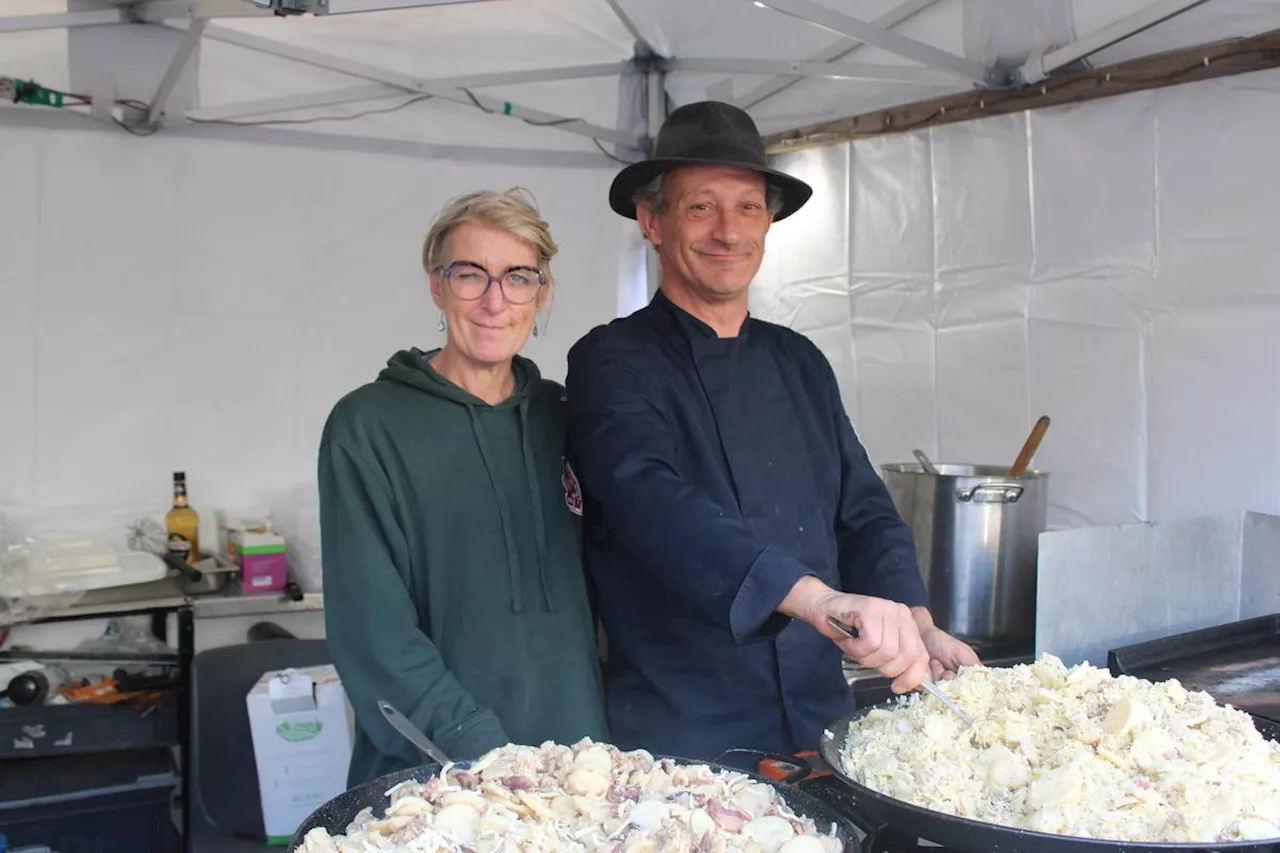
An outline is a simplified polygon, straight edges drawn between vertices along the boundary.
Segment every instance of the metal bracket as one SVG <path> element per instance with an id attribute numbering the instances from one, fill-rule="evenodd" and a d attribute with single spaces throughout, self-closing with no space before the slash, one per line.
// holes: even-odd
<path id="1" fill-rule="evenodd" d="M 1027 83 L 1022 69 L 1017 67 L 1009 68 L 992 67 L 987 69 L 986 80 L 986 87 L 994 89 L 1007 89 L 1019 87 Z"/>

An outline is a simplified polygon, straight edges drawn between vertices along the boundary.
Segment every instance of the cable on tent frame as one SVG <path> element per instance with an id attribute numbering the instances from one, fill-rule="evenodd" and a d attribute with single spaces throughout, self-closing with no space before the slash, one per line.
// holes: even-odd
<path id="1" fill-rule="evenodd" d="M 62 109 L 75 112 L 74 107 L 89 107 L 93 105 L 92 97 L 84 94 L 62 91 L 42 86 L 33 80 L 25 81 L 0 76 L 0 99 L 12 98 L 13 102 Z M 202 119 L 187 117 L 187 121 L 198 124 L 216 124 L 234 126 L 299 125 L 333 121 L 346 121 L 373 115 L 392 113 L 436 96 L 424 93 L 415 95 L 400 103 L 389 107 L 374 108 L 350 114 L 316 116 L 297 119 L 264 119 L 260 120 Z M 518 119 L 531 126 L 540 127 L 553 127 L 582 121 L 578 118 L 561 118 L 548 121 L 538 121 L 513 115 L 511 103 L 505 101 L 500 114 Z M 161 128 L 159 122 L 141 126 L 131 125 L 112 115 L 112 121 L 123 130 L 138 136 L 151 136 Z M 133 99 L 116 99 L 115 105 L 130 108 L 148 115 L 152 105 Z M 492 115 L 500 112 L 486 107 L 469 89 L 461 88 L 474 106 L 482 112 Z M 597 138 L 592 137 L 592 142 L 603 155 L 616 162 L 626 165 L 631 162 L 610 153 Z"/>
<path id="2" fill-rule="evenodd" d="M 566 117 L 547 121 L 538 121 L 511 114 L 512 104 L 508 102 L 503 102 L 502 115 L 517 118 L 530 126 L 539 127 L 553 127 L 581 121 L 583 119 Z M 460 86 L 461 91 L 469 98 L 474 106 L 482 112 L 491 115 L 499 114 L 499 111 L 488 108 L 478 99 L 470 89 Z M 629 165 L 633 162 L 618 157 L 607 150 L 597 138 L 591 137 L 593 143 L 603 155 L 616 162 L 625 165 Z"/>

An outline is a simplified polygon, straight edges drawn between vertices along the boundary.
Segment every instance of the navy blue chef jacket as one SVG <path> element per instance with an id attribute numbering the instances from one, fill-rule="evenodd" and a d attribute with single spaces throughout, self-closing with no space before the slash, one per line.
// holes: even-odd
<path id="1" fill-rule="evenodd" d="M 828 361 L 809 339 L 784 327 L 748 318 L 737 337 L 726 339 L 658 293 L 649 306 L 592 331 L 570 350 L 567 383 L 572 461 L 584 494 L 585 555 L 608 637 L 607 694 L 611 731 L 619 746 L 707 760 L 734 746 L 786 753 L 817 748 L 822 729 L 854 706 L 837 647 L 806 623 L 788 620 L 774 611 L 798 579 L 812 574 L 835 588 L 921 606 L 928 603 L 911 536 L 852 429 Z"/>

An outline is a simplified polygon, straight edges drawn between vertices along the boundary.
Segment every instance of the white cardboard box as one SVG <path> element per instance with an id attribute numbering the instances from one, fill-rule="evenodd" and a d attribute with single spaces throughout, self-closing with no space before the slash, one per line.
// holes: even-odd
<path id="1" fill-rule="evenodd" d="M 346 790 L 346 780 L 352 749 L 345 693 L 333 665 L 265 673 L 246 697 L 260 790 L 265 832 L 271 844 L 289 843 L 295 830 L 315 809 Z"/>

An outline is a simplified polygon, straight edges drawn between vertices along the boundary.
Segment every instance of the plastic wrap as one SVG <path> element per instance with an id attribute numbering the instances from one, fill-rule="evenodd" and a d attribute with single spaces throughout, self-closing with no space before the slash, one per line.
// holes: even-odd
<path id="1" fill-rule="evenodd" d="M 4 588 L 6 594 L 0 594 L 0 628 L 38 619 L 55 610 L 72 606 L 81 598 L 84 590 L 66 590 L 51 594 L 36 596 L 24 594 L 31 586 L 32 555 L 41 547 L 42 540 L 30 535 L 16 519 L 0 512 L 0 587 Z"/>

